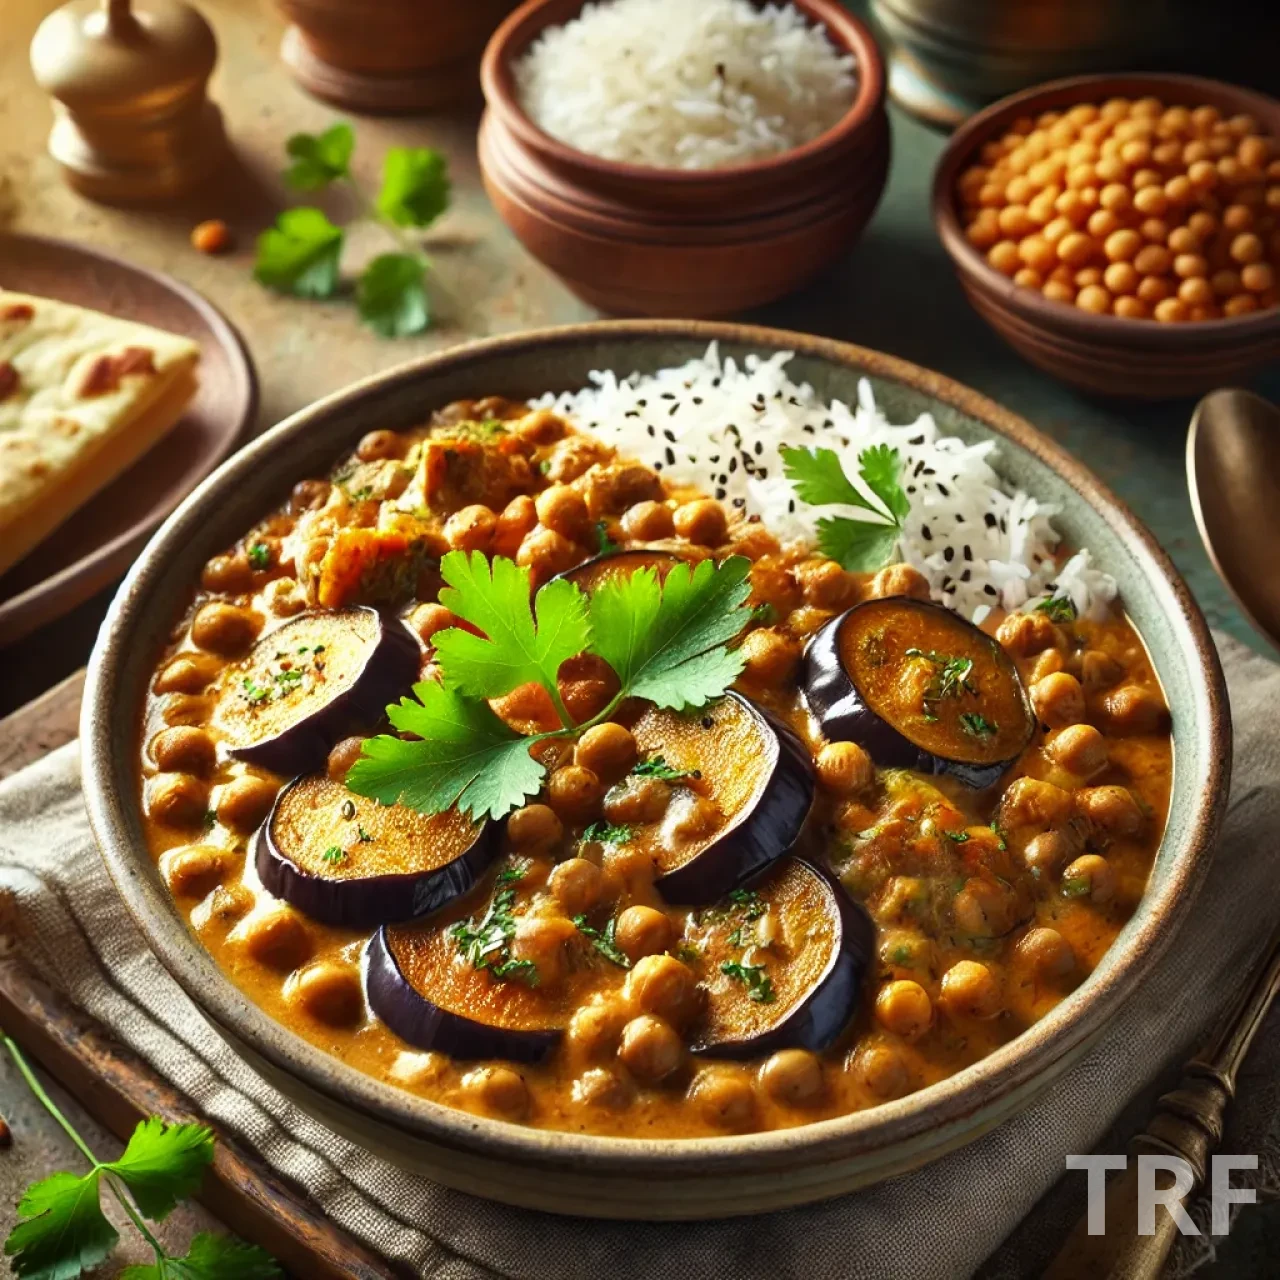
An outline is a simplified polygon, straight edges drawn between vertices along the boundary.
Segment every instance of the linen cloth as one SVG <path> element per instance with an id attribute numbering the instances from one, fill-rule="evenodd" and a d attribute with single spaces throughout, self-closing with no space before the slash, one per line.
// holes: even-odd
<path id="1" fill-rule="evenodd" d="M 969 1146 L 919 1171 L 824 1204 L 768 1215 L 709 1223 L 622 1224 L 552 1216 L 493 1204 L 404 1173 L 331 1132 L 277 1094 L 229 1049 L 149 951 L 119 902 L 88 829 L 79 786 L 78 744 L 70 744 L 0 785 L 0 893 L 11 894 L 20 917 L 23 949 L 45 975 L 156 1067 L 207 1112 L 316 1197 L 331 1218 L 416 1274 L 436 1280 L 576 1280 L 679 1275 L 680 1279 L 959 1277 L 981 1271 L 998 1279 L 1037 1275 L 1083 1208 L 1084 1177 L 1076 1173 L 1057 1187 L 1067 1153 L 1123 1150 L 1126 1137 L 1149 1116 L 1147 1092 L 1163 1087 L 1241 985 L 1243 975 L 1280 918 L 1276 884 L 1280 802 L 1280 668 L 1225 637 L 1219 639 L 1235 717 L 1234 786 L 1220 846 L 1193 913 L 1159 964 L 1094 1048 L 1027 1110 Z M 1249 1065 L 1224 1150 L 1260 1153 L 1259 1181 L 1280 1188 L 1280 1017 L 1271 1019 Z M 1173 1269 L 1187 1274 L 1211 1252 L 1213 1241 L 1203 1238 L 1180 1247 Z"/>

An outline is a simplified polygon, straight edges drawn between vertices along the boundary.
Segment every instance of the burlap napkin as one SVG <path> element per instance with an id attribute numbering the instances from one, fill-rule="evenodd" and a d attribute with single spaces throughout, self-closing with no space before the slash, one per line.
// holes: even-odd
<path id="1" fill-rule="evenodd" d="M 1079 1210 L 1084 1187 L 1062 1186 L 1037 1205 L 1064 1173 L 1064 1154 L 1123 1149 L 1124 1132 L 1107 1133 L 1134 1097 L 1162 1073 L 1175 1068 L 1232 994 L 1280 914 L 1274 891 L 1280 809 L 1280 669 L 1230 640 L 1220 639 L 1236 723 L 1235 780 L 1227 823 L 1211 875 L 1183 932 L 1098 1046 L 1032 1107 L 979 1141 L 928 1168 L 827 1204 L 749 1219 L 670 1225 L 620 1224 L 561 1218 L 498 1206 L 410 1176 L 365 1153 L 298 1111 L 240 1062 L 151 955 L 121 908 L 82 815 L 76 746 L 66 747 L 0 786 L 0 884 L 16 894 L 33 960 L 84 1008 L 115 1031 L 206 1110 L 317 1197 L 331 1217 L 381 1251 L 431 1278 L 472 1278 L 702 1277 L 952 1277 L 968 1275 L 989 1259 L 984 1271 L 1000 1277 L 1037 1275 Z M 1273 1019 L 1249 1073 L 1227 1148 L 1262 1154 L 1261 1180 L 1280 1187 L 1280 1113 L 1275 1104 L 1280 1021 Z M 1182 1251 L 1175 1265 L 1185 1274 L 1207 1255 L 1212 1242 L 1202 1239 Z M 1129 1125 L 1146 1120 L 1142 1102 L 1128 1108 Z"/>

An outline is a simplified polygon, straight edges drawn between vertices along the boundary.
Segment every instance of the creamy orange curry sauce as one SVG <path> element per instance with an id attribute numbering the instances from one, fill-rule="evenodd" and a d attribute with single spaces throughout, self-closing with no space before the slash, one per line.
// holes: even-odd
<path id="1" fill-rule="evenodd" d="M 807 643 L 843 611 L 866 600 L 925 601 L 928 584 L 904 563 L 864 576 L 776 540 L 764 526 L 623 459 L 548 413 L 494 399 L 450 405 L 419 430 L 373 432 L 327 477 L 301 481 L 284 504 L 210 562 L 155 671 L 140 740 L 140 786 L 150 849 L 192 929 L 244 994 L 301 1036 L 369 1074 L 450 1106 L 543 1127 L 623 1136 L 682 1137 L 793 1126 L 902 1097 L 975 1062 L 1038 1020 L 1089 974 L 1141 898 L 1167 813 L 1172 763 L 1168 713 L 1141 639 L 1122 615 L 1095 622 L 1027 613 L 989 619 L 990 648 L 927 614 L 892 617 L 873 642 L 841 632 L 845 665 L 864 676 L 871 708 L 902 728 L 921 759 L 879 763 L 878 739 L 829 741 L 801 692 Z M 377 712 L 356 727 L 321 726 L 306 769 L 231 755 L 290 726 L 296 706 L 357 680 L 377 614 L 355 612 L 339 634 L 322 616 L 371 604 L 410 639 L 406 682 L 434 678 L 433 636 L 457 621 L 437 602 L 439 557 L 451 548 L 509 557 L 530 570 L 535 587 L 598 556 L 601 547 L 655 552 L 648 565 L 748 556 L 752 612 L 735 694 L 685 716 L 631 703 L 578 739 L 546 743 L 547 789 L 485 833 L 457 812 L 431 817 L 350 794 L 343 783 L 366 737 L 388 727 Z M 258 871 L 261 828 L 294 772 L 306 773 L 272 824 L 300 885 L 356 884 L 332 924 L 265 890 Z M 474 882 L 425 915 L 387 925 L 360 913 L 402 909 L 414 890 L 361 898 L 361 877 L 409 875 L 457 857 Z M 563 665 L 558 693 L 575 724 L 595 716 L 617 691 L 617 677 L 597 658 Z M 537 686 L 494 703 L 501 719 L 528 733 L 548 714 Z M 951 746 L 957 759 L 1014 762 L 980 784 L 924 763 Z M 789 850 L 770 850 L 756 812 L 790 805 Z M 369 1008 L 375 966 L 396 1031 Z M 758 873 L 733 883 L 737 856 L 767 858 Z"/>

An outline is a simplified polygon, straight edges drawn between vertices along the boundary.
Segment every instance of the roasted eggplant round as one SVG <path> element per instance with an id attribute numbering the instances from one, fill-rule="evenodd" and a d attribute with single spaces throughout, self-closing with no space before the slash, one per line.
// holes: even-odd
<path id="1" fill-rule="evenodd" d="M 649 844 L 659 873 L 654 886 L 672 904 L 699 905 L 714 902 L 785 855 L 794 846 L 812 804 L 815 787 L 812 760 L 794 731 L 743 697 L 731 692 L 716 704 L 685 714 L 650 707 L 631 727 L 641 756 L 662 759 L 670 770 L 686 775 L 674 782 L 670 802 Z"/>
<path id="2" fill-rule="evenodd" d="M 283 789 L 255 838 L 255 863 L 262 885 L 312 918 L 336 926 L 361 929 L 423 916 L 470 892 L 499 851 L 499 825 L 486 821 L 478 823 L 456 810 L 428 816 L 402 805 L 387 806 L 353 793 L 321 772 L 299 777 Z"/>
<path id="3" fill-rule="evenodd" d="M 418 643 L 401 621 L 366 606 L 357 607 L 301 615 L 259 639 L 245 660 L 225 672 L 214 717 L 232 756 L 281 774 L 300 774 L 319 766 L 335 742 L 354 730 L 378 723 L 387 704 L 409 689 L 418 675 L 420 656 Z"/>
<path id="4" fill-rule="evenodd" d="M 654 568 L 661 582 L 675 565 L 686 562 L 687 558 L 670 552 L 658 550 L 635 549 L 601 554 L 556 576 L 557 579 L 566 579 L 575 583 L 588 595 L 604 582 L 617 578 L 625 578 L 642 569 Z"/>
<path id="5" fill-rule="evenodd" d="M 867 600 L 827 623 L 813 638 L 805 653 L 802 681 L 806 702 L 828 740 L 859 742 L 880 766 L 910 768 L 932 774 L 948 774 L 977 789 L 992 784 L 1029 744 L 1035 729 L 1034 713 L 1014 663 L 995 639 L 943 606 L 904 596 Z"/>
<path id="6" fill-rule="evenodd" d="M 857 1006 L 861 984 L 874 950 L 874 931 L 871 920 L 835 879 L 804 860 L 789 858 L 748 890 L 741 890 L 695 917 L 692 945 L 696 948 L 705 1003 L 691 1043 L 692 1053 L 713 1057 L 753 1058 L 784 1048 L 826 1049 L 845 1027 Z"/>

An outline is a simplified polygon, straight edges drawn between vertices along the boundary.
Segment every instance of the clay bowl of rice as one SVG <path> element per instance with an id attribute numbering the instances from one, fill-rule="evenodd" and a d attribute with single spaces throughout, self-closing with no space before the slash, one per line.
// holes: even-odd
<path id="1" fill-rule="evenodd" d="M 118 888 L 151 947 L 209 1020 L 277 1089 L 362 1147 L 452 1188 L 535 1209 L 609 1218 L 694 1219 L 757 1213 L 831 1197 L 926 1164 L 1023 1110 L 1086 1052 L 1153 967 L 1194 903 L 1227 795 L 1231 735 L 1222 676 L 1205 622 L 1165 551 L 1087 468 L 1020 418 L 963 386 L 891 356 L 822 338 L 738 325 L 653 320 L 602 322 L 489 339 L 426 356 L 324 398 L 252 441 L 190 496 L 144 549 L 112 605 L 90 666 L 82 730 L 86 807 Z M 147 849 L 137 794 L 137 729 L 158 655 L 209 557 L 227 548 L 305 478 L 327 473 L 366 433 L 411 430 L 451 402 L 484 396 L 542 405 L 628 458 L 720 499 L 740 533 L 755 518 L 781 540 L 812 538 L 818 515 L 779 475 L 789 448 L 827 448 L 851 466 L 873 446 L 898 450 L 908 501 L 897 552 L 936 604 L 994 626 L 993 609 L 1027 614 L 1051 590 L 1085 619 L 1100 604 L 1130 618 L 1163 691 L 1172 727 L 1167 820 L 1113 938 L 1090 973 L 1029 1025 L 1015 1023 L 1010 1038 L 942 1078 L 922 1074 L 844 1114 L 793 1113 L 789 1126 L 667 1137 L 637 1110 L 623 1110 L 615 1131 L 557 1127 L 544 1111 L 516 1121 L 451 1109 L 400 1070 L 393 1050 L 374 1071 L 272 1016 L 242 992 L 188 924 Z M 830 1086 L 866 1066 L 843 1039 L 822 1066 Z M 681 1101 L 683 1083 L 636 1102 Z"/>
<path id="2" fill-rule="evenodd" d="M 746 0 L 606 0 L 584 6 L 580 0 L 530 0 L 496 31 L 484 55 L 481 76 L 487 107 L 479 134 L 479 159 L 486 188 L 499 213 L 526 248 L 587 302 L 611 313 L 711 317 L 732 314 L 783 296 L 815 276 L 850 249 L 873 212 L 885 184 L 890 150 L 881 56 L 868 29 L 834 0 L 808 0 L 758 7 Z"/>

